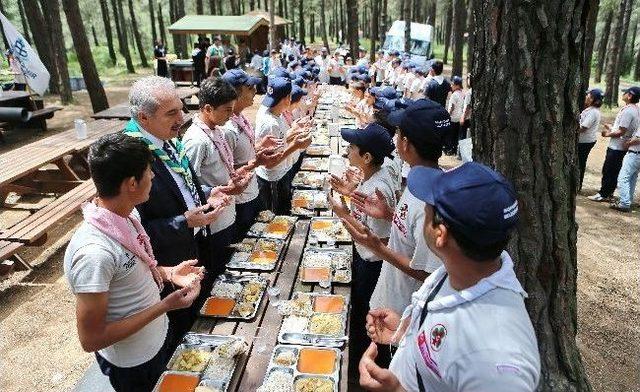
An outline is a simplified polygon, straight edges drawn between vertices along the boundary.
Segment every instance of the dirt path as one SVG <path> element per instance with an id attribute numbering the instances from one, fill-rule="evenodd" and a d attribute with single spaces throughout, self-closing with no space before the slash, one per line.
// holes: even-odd
<path id="1" fill-rule="evenodd" d="M 579 329 L 577 339 L 594 392 L 640 391 L 640 381 L 638 377 L 640 345 L 639 300 L 640 210 L 626 216 L 608 209 L 606 205 L 589 202 L 585 196 L 579 196 L 576 214 L 579 225 L 578 240 L 578 313 Z M 14 274 L 11 279 L 0 283 L 0 391 L 67 391 L 73 388 L 93 359 L 93 355 L 82 352 L 78 342 L 75 325 L 74 301 L 62 274 L 62 260 L 66 241 L 81 217 L 76 215 L 57 227 L 47 244 L 24 253 L 27 259 L 41 261 L 47 259 L 30 274 Z M 595 193 L 599 185 L 601 168 L 606 144 L 601 140 L 591 153 L 584 188 L 586 194 Z M 126 100 L 127 84 L 120 86 L 108 86 L 107 92 L 113 104 Z M 636 194 L 636 200 L 640 200 L 640 189 Z M 77 114 L 89 110 L 80 108 Z"/>

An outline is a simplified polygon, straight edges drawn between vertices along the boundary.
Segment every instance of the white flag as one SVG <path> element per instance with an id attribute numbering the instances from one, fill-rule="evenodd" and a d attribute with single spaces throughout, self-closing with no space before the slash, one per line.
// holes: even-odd
<path id="1" fill-rule="evenodd" d="M 0 12 L 0 20 L 7 40 L 9 44 L 9 48 L 13 55 L 20 65 L 21 70 L 30 88 L 40 95 L 43 95 L 49 85 L 50 75 L 48 71 L 41 61 L 36 53 L 20 33 L 15 28 L 4 15 Z"/>

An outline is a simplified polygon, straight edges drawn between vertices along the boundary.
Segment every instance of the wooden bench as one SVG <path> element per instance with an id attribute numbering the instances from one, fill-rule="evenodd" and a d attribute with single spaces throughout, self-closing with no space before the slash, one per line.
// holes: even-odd
<path id="1" fill-rule="evenodd" d="M 5 241 L 18 242 L 30 246 L 35 246 L 40 245 L 46 241 L 46 233 L 52 226 L 69 216 L 80 208 L 82 204 L 95 196 L 96 192 L 93 180 L 89 180 L 82 183 L 40 210 L 36 212 L 12 227 L 9 228 L 0 234 L 0 241 Z"/>
<path id="2" fill-rule="evenodd" d="M 40 109 L 35 110 L 31 112 L 31 118 L 28 124 L 33 122 L 35 123 L 39 123 L 41 128 L 43 132 L 46 132 L 48 128 L 47 127 L 46 120 L 52 118 L 56 111 L 62 110 L 62 108 L 53 106 L 54 107 L 47 107 Z"/>

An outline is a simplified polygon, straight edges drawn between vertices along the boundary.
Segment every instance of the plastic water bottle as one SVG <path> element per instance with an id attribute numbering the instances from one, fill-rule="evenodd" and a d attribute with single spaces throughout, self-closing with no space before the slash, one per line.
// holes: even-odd
<path id="1" fill-rule="evenodd" d="M 74 121 L 74 125 L 77 139 L 80 140 L 86 139 L 88 137 L 87 132 L 87 126 L 86 122 L 82 119 L 77 119 L 75 120 Z"/>

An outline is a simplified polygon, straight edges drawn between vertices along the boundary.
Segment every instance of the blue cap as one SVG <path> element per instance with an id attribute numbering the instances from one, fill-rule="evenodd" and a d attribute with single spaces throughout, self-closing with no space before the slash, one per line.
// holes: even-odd
<path id="1" fill-rule="evenodd" d="M 463 84 L 463 79 L 459 76 L 453 76 L 452 79 L 452 84 L 455 85 L 462 86 Z"/>
<path id="2" fill-rule="evenodd" d="M 301 76 L 297 76 L 296 78 L 292 80 L 292 83 L 296 86 L 301 87 L 304 85 L 305 81 Z"/>
<path id="3" fill-rule="evenodd" d="M 628 93 L 635 97 L 640 97 L 640 87 L 634 86 L 633 86 L 626 89 L 622 89 L 623 93 Z"/>
<path id="4" fill-rule="evenodd" d="M 290 79 L 290 75 L 288 71 L 285 68 L 281 67 L 276 67 L 278 68 L 274 69 L 273 75 L 277 77 L 284 77 Z"/>
<path id="5" fill-rule="evenodd" d="M 272 107 L 276 105 L 284 98 L 290 94 L 292 90 L 292 83 L 287 79 L 282 77 L 272 76 L 268 78 L 267 93 L 264 97 L 262 104 L 268 107 Z"/>
<path id="6" fill-rule="evenodd" d="M 365 74 L 361 74 L 356 77 L 357 79 L 366 83 L 370 83 L 371 81 L 371 79 L 369 75 Z"/>
<path id="7" fill-rule="evenodd" d="M 412 168 L 407 179 L 407 186 L 412 195 L 430 205 L 438 212 L 446 223 L 473 243 L 479 245 L 491 245 L 508 239 L 511 231 L 516 225 L 518 221 L 518 203 L 515 190 L 509 181 L 497 172 L 486 166 L 475 162 L 468 162 L 454 169 L 446 171 L 420 166 Z"/>
<path id="8" fill-rule="evenodd" d="M 403 135 L 407 137 L 413 145 L 418 145 L 430 144 L 438 146 L 442 145 L 444 136 L 449 132 L 451 125 L 450 115 L 442 106 L 435 102 L 427 99 L 420 99 L 410 103 L 405 109 L 399 109 L 390 113 L 387 119 L 390 125 L 399 127 Z"/>
<path id="9" fill-rule="evenodd" d="M 377 158 L 391 157 L 391 155 L 395 148 L 392 138 L 388 131 L 380 125 L 376 123 L 371 123 L 363 129 L 345 128 L 341 128 L 341 135 L 344 140 L 354 145 L 364 148 Z"/>
<path id="10" fill-rule="evenodd" d="M 400 54 L 401 53 L 397 50 L 394 50 L 390 52 L 390 55 L 395 56 L 399 56 Z"/>
<path id="11" fill-rule="evenodd" d="M 587 94 L 591 94 L 594 100 L 602 100 L 604 97 L 604 93 L 601 89 L 597 88 L 595 88 L 588 91 L 587 90 Z"/>
<path id="12" fill-rule="evenodd" d="M 307 95 L 307 91 L 295 83 L 292 87 L 291 94 L 291 100 L 292 102 L 296 102 L 300 100 L 303 96 Z"/>
<path id="13" fill-rule="evenodd" d="M 234 68 L 229 70 L 222 75 L 222 79 L 227 82 L 236 87 L 243 85 L 250 86 L 254 86 L 260 84 L 261 80 L 260 78 L 247 74 L 244 70 L 238 68 Z"/>
<path id="14" fill-rule="evenodd" d="M 398 93 L 393 87 L 389 86 L 385 87 L 374 87 L 370 89 L 370 93 L 376 97 L 376 98 L 381 97 L 383 97 L 389 99 L 394 99 L 398 97 Z"/>
<path id="15" fill-rule="evenodd" d="M 393 110 L 391 108 L 395 109 L 395 104 L 394 100 L 391 100 L 383 97 L 380 97 L 376 98 L 373 104 L 374 109 L 379 110 L 384 110 L 389 111 Z"/>
<path id="16" fill-rule="evenodd" d="M 359 65 L 361 66 L 357 66 L 356 68 L 359 73 L 368 73 L 368 67 L 364 65 Z"/>

